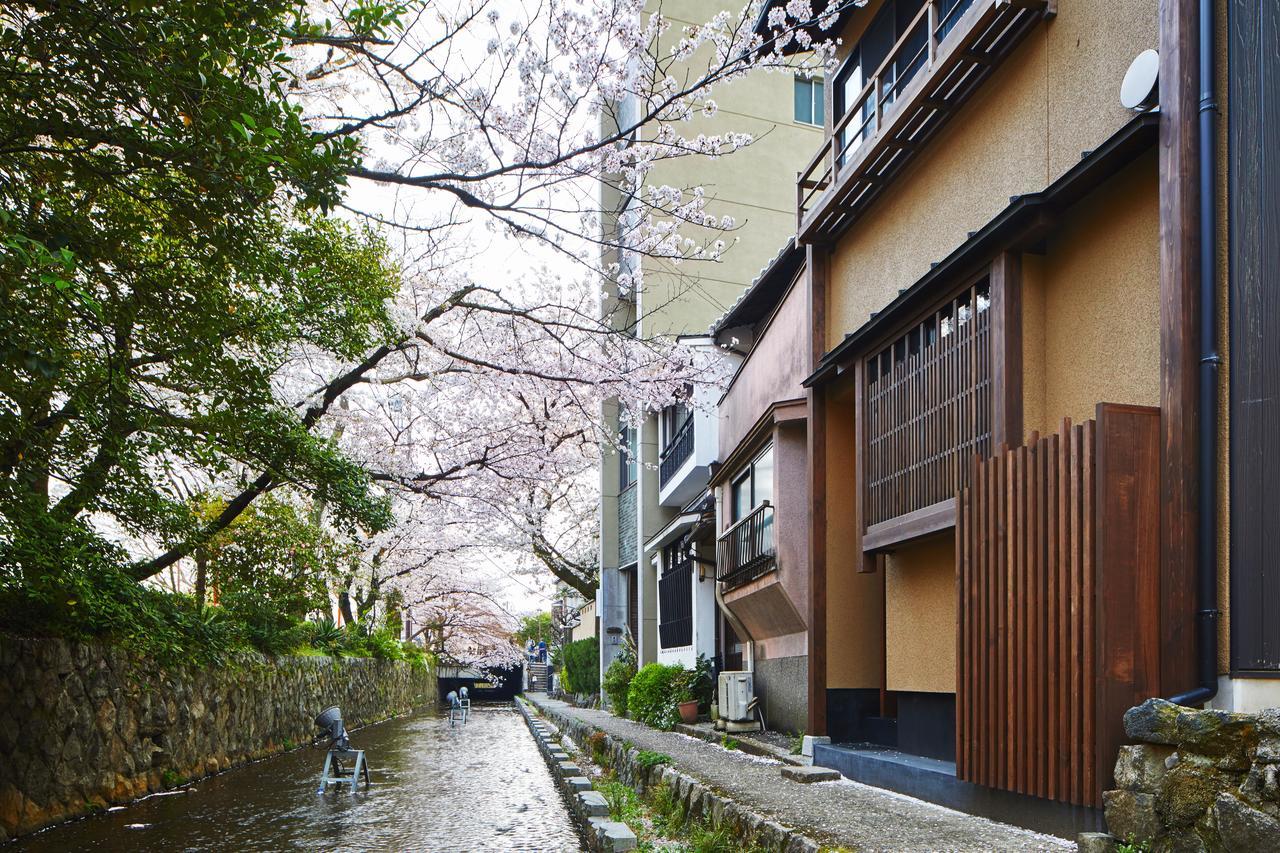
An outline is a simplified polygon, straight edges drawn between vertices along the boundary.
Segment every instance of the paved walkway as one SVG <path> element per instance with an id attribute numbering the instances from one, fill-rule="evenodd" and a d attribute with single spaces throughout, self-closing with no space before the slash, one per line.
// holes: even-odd
<path id="1" fill-rule="evenodd" d="M 760 814 L 801 831 L 820 842 L 861 851 L 1057 851 L 1075 849 L 1073 843 L 954 811 L 889 791 L 846 780 L 805 785 L 782 779 L 780 762 L 724 749 L 682 734 L 661 732 L 603 711 L 576 708 L 537 692 L 524 696 L 539 706 L 573 716 L 639 747 L 669 754 L 679 769 Z"/>

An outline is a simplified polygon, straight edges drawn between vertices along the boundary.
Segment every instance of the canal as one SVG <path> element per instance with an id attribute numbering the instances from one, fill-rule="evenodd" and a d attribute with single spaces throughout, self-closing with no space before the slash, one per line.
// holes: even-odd
<path id="1" fill-rule="evenodd" d="M 83 850 L 120 851 L 278 851 L 282 850 L 369 851 L 502 850 L 579 851 L 580 843 L 568 811 L 522 717 L 508 706 L 476 706 L 467 725 L 450 728 L 447 718 L 433 713 L 393 720 L 352 733 L 353 746 L 367 750 L 373 784 L 352 796 L 346 790 L 317 797 L 317 782 L 324 756 L 322 750 L 301 749 L 204 779 L 185 792 L 152 796 L 120 809 L 44 831 L 3 848 L 5 853 Z"/>

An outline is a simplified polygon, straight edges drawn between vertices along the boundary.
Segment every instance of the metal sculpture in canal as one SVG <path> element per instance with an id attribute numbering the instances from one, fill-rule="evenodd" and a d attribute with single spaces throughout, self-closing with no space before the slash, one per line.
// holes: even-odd
<path id="1" fill-rule="evenodd" d="M 335 705 L 324 709 L 315 719 L 315 725 L 323 732 L 315 739 L 314 744 L 328 736 L 327 753 L 317 794 L 323 794 L 329 784 L 349 784 L 353 794 L 362 774 L 367 789 L 370 784 L 369 773 L 363 750 L 352 749 L 339 707 Z M 351 770 L 348 776 L 345 771 L 347 761 L 351 761 Z"/>
<path id="2" fill-rule="evenodd" d="M 447 694 L 446 698 L 450 704 L 449 713 L 449 721 L 452 728 L 456 722 L 466 723 L 470 712 L 471 703 L 468 697 L 468 689 L 464 686 L 457 692 L 451 691 Z"/>

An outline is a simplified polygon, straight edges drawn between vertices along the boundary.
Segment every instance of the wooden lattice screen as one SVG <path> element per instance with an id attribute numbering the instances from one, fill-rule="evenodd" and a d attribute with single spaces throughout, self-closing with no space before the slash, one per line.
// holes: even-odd
<path id="1" fill-rule="evenodd" d="M 970 459 L 989 454 L 991 435 L 991 309 L 989 283 L 985 278 L 953 298 L 867 361 L 866 410 L 866 524 L 874 525 L 952 498 L 967 482 Z"/>
<path id="2" fill-rule="evenodd" d="M 972 480 L 957 502 L 957 771 L 959 778 L 988 786 L 1081 805 L 1099 806 L 1123 735 L 1123 710 L 1159 692 L 1159 505 L 1159 410 L 1100 404 L 1095 419 L 1074 427 L 1066 420 L 1059 433 L 972 463 Z"/>

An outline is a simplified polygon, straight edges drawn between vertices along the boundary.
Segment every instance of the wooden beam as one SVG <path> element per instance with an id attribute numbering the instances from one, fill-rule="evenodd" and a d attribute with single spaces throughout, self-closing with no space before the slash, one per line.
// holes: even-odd
<path id="1" fill-rule="evenodd" d="M 1198 473 L 1197 448 L 1197 354 L 1198 210 L 1197 125 L 1198 105 L 1197 78 L 1198 24 L 1196 0 L 1159 0 L 1159 42 L 1161 87 L 1159 163 L 1160 199 L 1159 282 L 1161 325 L 1161 564 L 1163 568 L 1160 597 L 1161 675 L 1159 690 L 1165 695 L 1193 687 L 1196 534 Z"/>
<path id="2" fill-rule="evenodd" d="M 992 369 L 993 446 L 1007 445 L 1011 447 L 1021 446 L 1023 437 L 1022 292 L 1021 257 L 1016 252 L 1004 252 L 998 256 L 992 264 L 990 276 L 990 290 L 993 310 Z"/>
<path id="3" fill-rule="evenodd" d="M 954 497 L 868 527 L 862 538 L 861 548 L 865 552 L 871 552 L 891 550 L 896 546 L 953 528 L 956 516 L 956 501 Z"/>
<path id="4" fill-rule="evenodd" d="M 807 389 L 807 426 L 809 501 L 809 611 L 808 618 L 809 644 L 807 664 L 808 732 L 813 735 L 825 735 L 827 731 L 827 556 L 826 549 L 827 521 L 826 388 L 812 387 Z M 809 336 L 809 369 L 815 369 L 825 351 L 826 297 L 829 256 L 824 248 L 810 246 L 806 249 L 807 271 L 807 309 Z"/>

